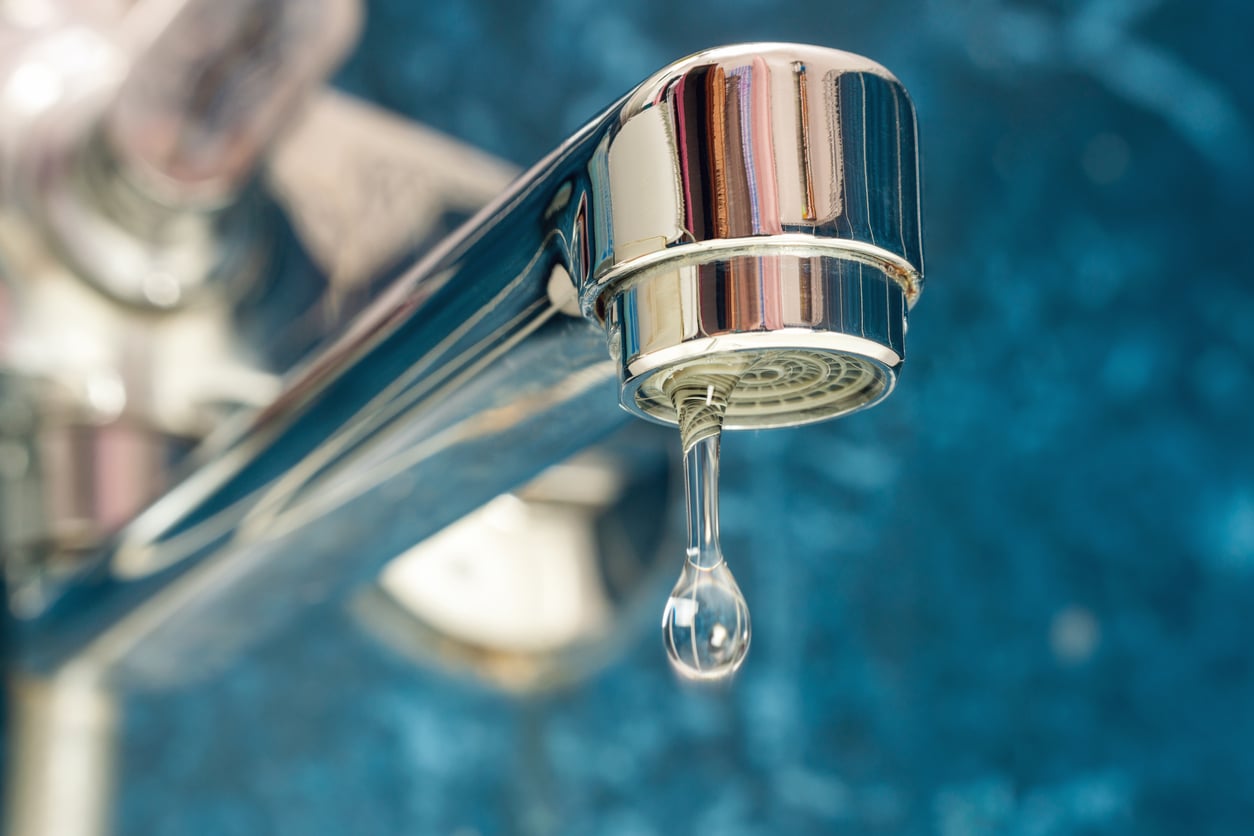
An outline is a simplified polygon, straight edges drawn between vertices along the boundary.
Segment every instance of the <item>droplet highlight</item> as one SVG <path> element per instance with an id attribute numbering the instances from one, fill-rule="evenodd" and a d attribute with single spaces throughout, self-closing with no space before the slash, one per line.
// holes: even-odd
<path id="1" fill-rule="evenodd" d="M 722 679 L 734 673 L 744 661 L 750 645 L 751 627 L 747 604 L 726 563 L 721 561 L 713 568 L 701 568 L 686 560 L 679 579 L 669 597 L 663 616 L 663 635 L 669 659 L 675 670 L 684 678 L 698 680 Z"/>

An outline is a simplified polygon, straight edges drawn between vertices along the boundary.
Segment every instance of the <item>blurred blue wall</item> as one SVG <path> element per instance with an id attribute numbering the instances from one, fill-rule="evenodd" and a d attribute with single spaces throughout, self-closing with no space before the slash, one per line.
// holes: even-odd
<path id="1" fill-rule="evenodd" d="M 365 40 L 338 80 L 342 87 L 519 163 L 530 163 L 656 67 L 700 47 L 745 40 L 799 40 L 864 52 L 899 74 L 917 102 L 923 139 L 928 286 L 911 322 L 909 364 L 896 394 L 878 409 L 827 426 L 732 437 L 724 444 L 724 545 L 755 613 L 755 647 L 734 689 L 714 696 L 681 693 L 667 669 L 655 628 L 633 636 L 627 659 L 576 690 L 524 706 L 409 666 L 359 636 L 339 610 L 317 609 L 209 685 L 128 704 L 120 834 L 728 834 L 1239 834 L 1254 830 L 1254 311 L 1254 73 L 1250 69 L 1254 3 L 1091 0 L 794 3 L 558 0 L 437 3 L 371 2 Z"/>

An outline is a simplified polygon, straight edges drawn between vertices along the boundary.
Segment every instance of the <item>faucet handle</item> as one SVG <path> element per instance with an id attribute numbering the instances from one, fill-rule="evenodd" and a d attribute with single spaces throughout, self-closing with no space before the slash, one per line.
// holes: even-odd
<path id="1" fill-rule="evenodd" d="M 175 207 L 218 206 L 232 198 L 253 173 L 258 159 L 301 101 L 324 78 L 355 39 L 362 15 L 357 0 L 149 0 L 134 10 L 133 32 L 144 44 L 103 123 L 103 136 L 123 173 L 153 198 Z"/>

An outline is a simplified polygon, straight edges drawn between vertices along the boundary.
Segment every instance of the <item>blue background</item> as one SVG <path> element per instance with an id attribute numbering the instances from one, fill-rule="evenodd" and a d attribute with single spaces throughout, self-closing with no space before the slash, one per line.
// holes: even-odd
<path id="1" fill-rule="evenodd" d="M 861 52 L 892 68 L 915 97 L 922 133 L 928 286 L 911 320 L 909 361 L 896 394 L 878 409 L 823 426 L 730 437 L 724 445 L 724 543 L 755 615 L 755 647 L 733 689 L 709 695 L 681 691 L 667 669 L 653 620 L 627 636 L 625 658 L 573 689 L 523 703 L 410 664 L 361 636 L 340 608 L 317 608 L 211 681 L 127 701 L 117 826 L 120 834 L 361 834 L 1248 833 L 1254 826 L 1254 447 L 1249 440 L 1254 382 L 1250 226 L 1254 214 L 1254 73 L 1249 69 L 1254 3 L 1143 0 L 717 3 L 481 0 L 467 3 L 370 2 L 364 40 L 338 79 L 341 87 L 521 164 L 532 162 L 654 69 L 694 49 L 743 40 L 799 40 Z"/>

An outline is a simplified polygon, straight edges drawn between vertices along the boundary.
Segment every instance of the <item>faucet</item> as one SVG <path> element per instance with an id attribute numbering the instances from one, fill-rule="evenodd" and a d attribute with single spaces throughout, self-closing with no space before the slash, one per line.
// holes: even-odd
<path id="1" fill-rule="evenodd" d="M 847 52 L 789 44 L 747 44 L 703 51 L 659 70 L 516 180 L 508 190 L 391 283 L 340 333 L 287 375 L 280 391 L 256 410 L 237 415 L 211 437 L 186 477 L 100 544 L 89 564 L 68 580 L 57 599 L 23 623 L 22 670 L 72 694 L 95 693 L 212 664 L 314 600 L 345 596 L 407 548 L 552 464 L 602 439 L 633 416 L 664 425 L 678 420 L 664 387 L 673 376 L 749 351 L 759 360 L 727 404 L 727 428 L 769 428 L 826 420 L 871 406 L 891 393 L 904 360 L 907 313 L 923 288 L 915 111 L 903 86 L 883 66 Z"/>

